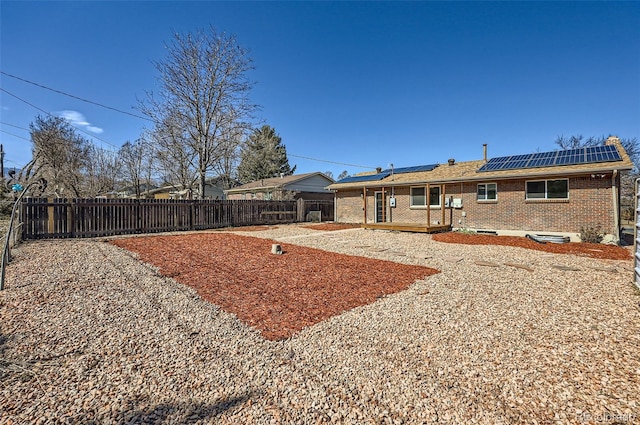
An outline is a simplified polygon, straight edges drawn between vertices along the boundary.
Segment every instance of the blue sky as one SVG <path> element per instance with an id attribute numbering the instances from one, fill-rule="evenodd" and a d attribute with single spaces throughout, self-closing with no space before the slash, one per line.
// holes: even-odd
<path id="1" fill-rule="evenodd" d="M 323 171 L 356 173 L 367 169 L 300 158 L 304 157 L 369 167 L 405 166 L 482 158 L 482 143 L 489 143 L 489 157 L 557 149 L 554 140 L 560 135 L 640 137 L 640 2 L 151 2 L 44 2 L 0 1 L 1 71 L 71 94 L 132 113 L 139 100 L 155 88 L 157 74 L 152 62 L 162 60 L 174 32 L 184 33 L 212 27 L 235 36 L 240 45 L 249 49 L 254 63 L 252 100 L 262 107 L 256 119 L 277 129 L 298 172 Z M 126 141 L 137 139 L 149 122 L 67 97 L 0 74 L 1 88 L 45 111 L 69 117 L 87 138 L 106 149 L 116 149 Z M 0 92 L 0 138 L 8 167 L 24 165 L 30 158 L 29 125 L 41 111 L 4 92 Z"/>

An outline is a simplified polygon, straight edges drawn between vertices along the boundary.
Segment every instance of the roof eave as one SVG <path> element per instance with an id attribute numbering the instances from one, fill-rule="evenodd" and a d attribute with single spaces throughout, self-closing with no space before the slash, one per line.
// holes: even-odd
<path id="1" fill-rule="evenodd" d="M 487 173 L 474 173 L 473 175 L 460 177 L 439 179 L 423 179 L 419 180 L 395 182 L 382 180 L 358 185 L 351 185 L 347 184 L 343 186 L 330 185 L 327 188 L 334 191 L 348 189 L 359 189 L 386 186 L 384 187 L 413 185 L 422 184 L 453 183 L 471 181 L 504 180 L 510 180 L 536 177 L 578 175 L 598 173 L 603 172 L 624 171 L 633 169 L 633 164 L 628 164 L 621 163 L 619 167 L 612 167 L 588 168 L 577 170 L 565 170 L 551 173 L 548 169 L 543 171 L 534 172 L 515 175 L 494 175 Z"/>

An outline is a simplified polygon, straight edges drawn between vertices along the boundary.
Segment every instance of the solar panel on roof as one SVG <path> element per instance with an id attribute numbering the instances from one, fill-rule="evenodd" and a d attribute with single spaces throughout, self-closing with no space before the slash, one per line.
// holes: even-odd
<path id="1" fill-rule="evenodd" d="M 599 146 L 587 148 L 586 154 L 589 161 L 597 162 L 615 160 L 616 155 L 618 155 L 617 149 L 612 145 L 605 146 Z"/>
<path id="2" fill-rule="evenodd" d="M 347 177 L 336 182 L 337 183 L 348 183 L 357 182 L 374 181 L 381 180 L 391 174 L 390 172 L 381 172 L 383 173 L 372 174 L 360 176 Z"/>
<path id="3" fill-rule="evenodd" d="M 571 165 L 613 161 L 619 161 L 623 160 L 614 144 L 605 146 L 595 146 L 559 151 L 537 153 L 525 155 L 517 155 L 493 158 L 490 160 L 478 170 L 480 172 L 541 167 Z"/>
<path id="4" fill-rule="evenodd" d="M 532 168 L 535 167 L 543 167 L 552 165 L 555 161 L 556 159 L 555 155 L 553 156 L 540 157 L 538 158 L 532 157 L 527 165 L 527 166 Z"/>
<path id="5" fill-rule="evenodd" d="M 554 151 L 552 152 L 540 152 L 532 154 L 531 155 L 532 160 L 539 159 L 555 158 L 558 153 L 558 151 Z"/>
<path id="6" fill-rule="evenodd" d="M 408 173 L 415 172 L 427 171 L 431 171 L 437 167 L 438 167 L 438 164 L 430 164 L 428 165 L 423 165 L 397 168 L 393 169 L 393 173 L 396 174 Z M 387 169 L 382 172 L 386 172 L 391 173 L 392 171 L 391 169 Z"/>
<path id="7" fill-rule="evenodd" d="M 529 159 L 531 155 L 529 154 L 525 154 L 527 155 L 515 155 L 510 157 L 509 160 L 510 161 L 521 161 L 525 160 L 525 161 Z"/>

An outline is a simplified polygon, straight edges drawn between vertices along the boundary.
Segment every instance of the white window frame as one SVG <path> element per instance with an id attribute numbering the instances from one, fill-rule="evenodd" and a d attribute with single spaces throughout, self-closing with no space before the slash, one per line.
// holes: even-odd
<path id="1" fill-rule="evenodd" d="M 487 183 L 481 183 L 477 184 L 476 199 L 481 202 L 493 202 L 497 201 L 498 195 L 497 187 L 497 183 L 495 182 L 489 182 Z M 490 185 L 494 185 L 495 187 L 495 198 L 488 198 L 488 192 L 489 194 L 488 186 Z M 480 198 L 479 195 L 479 187 L 484 185 L 485 189 L 485 198 Z"/>
<path id="2" fill-rule="evenodd" d="M 531 180 L 525 181 L 525 199 L 533 201 L 540 200 L 569 200 L 569 190 L 570 192 L 569 183 L 569 178 L 560 178 L 558 179 L 549 179 Z M 566 197 L 560 198 L 550 198 L 548 195 L 548 182 L 553 181 L 560 181 L 562 180 L 567 182 L 567 192 Z M 533 183 L 536 182 L 545 182 L 545 190 L 543 198 L 529 198 L 528 185 L 529 183 Z"/>
<path id="3" fill-rule="evenodd" d="M 424 186 L 412 186 L 414 187 L 410 187 L 410 207 L 413 208 L 426 208 L 426 187 Z M 414 199 L 413 190 L 415 189 L 420 189 L 423 191 L 424 203 L 420 204 L 414 204 Z"/>
<path id="4" fill-rule="evenodd" d="M 438 185 L 433 185 L 435 186 L 430 186 L 429 190 L 437 189 L 438 193 L 437 197 L 431 196 L 429 197 L 429 201 L 432 202 L 435 197 L 437 200 L 437 204 L 430 204 L 429 207 L 434 209 L 438 209 L 441 208 L 442 198 L 442 187 Z"/>

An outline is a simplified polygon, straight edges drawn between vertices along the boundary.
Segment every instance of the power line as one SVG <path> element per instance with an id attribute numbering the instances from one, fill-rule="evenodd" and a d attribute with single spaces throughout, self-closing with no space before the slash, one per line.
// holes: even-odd
<path id="1" fill-rule="evenodd" d="M 376 167 L 365 166 L 352 164 L 345 163 L 333 161 L 325 160 L 314 158 L 303 156 L 296 155 L 287 153 L 287 156 L 299 158 L 304 159 L 321 162 L 334 164 L 347 166 L 360 168 L 369 169 L 375 169 Z"/>
<path id="2" fill-rule="evenodd" d="M 43 109 L 31 103 L 8 91 L 6 89 L 0 88 L 0 91 L 4 92 L 13 97 L 34 108 L 46 114 L 51 117 L 55 117 L 54 115 Z M 66 119 L 70 126 L 79 131 L 99 141 L 111 146 L 117 150 L 118 148 L 117 146 L 90 133 L 72 124 Z M 99 149 L 106 150 L 101 148 Z"/>
<path id="3" fill-rule="evenodd" d="M 7 76 L 42 88 L 95 105 L 118 112 L 149 121 L 154 122 L 152 119 L 127 112 L 85 99 L 36 83 L 2 71 L 0 73 Z M 375 167 L 352 164 L 326 160 L 315 158 L 291 154 L 288 154 L 288 156 L 320 162 L 359 168 L 368 169 L 375 169 Z M 47 111 L 46 111 L 8 91 L 6 89 L 0 88 L 0 90 L 30 106 L 50 116 L 54 116 Z M 80 128 L 69 124 L 74 128 L 81 132 L 86 134 L 117 149 L 118 147 L 94 135 L 87 132 Z M 2 122 L 2 124 L 29 131 L 29 129 Z M 4 131 L 3 132 L 22 139 L 31 141 Z"/>
<path id="4" fill-rule="evenodd" d="M 23 130 L 30 131 L 31 131 L 30 129 L 15 125 L 0 121 L 0 124 L 9 126 Z"/>
<path id="5" fill-rule="evenodd" d="M 14 137 L 31 142 L 31 140 L 17 135 L 0 129 L 0 132 L 5 133 Z"/>
<path id="6" fill-rule="evenodd" d="M 33 85 L 50 91 L 82 101 L 88 103 L 107 109 L 111 110 L 134 117 L 145 120 L 154 122 L 150 118 L 135 114 L 112 107 L 93 101 L 76 96 L 59 90 L 54 89 L 32 81 L 10 74 L 3 71 L 0 71 L 1 74 Z"/>
<path id="7" fill-rule="evenodd" d="M 26 79 L 0 70 L 1 74 L 50 91 L 66 96 L 107 109 L 152 122 L 156 122 L 155 121 L 147 117 L 135 114 L 115 108 L 93 101 L 76 96 Z M 345 163 L 314 158 L 290 154 L 288 156 L 315 161 L 320 162 L 346 166 L 367 169 L 375 169 L 375 167 L 365 166 Z M 6 93 L 18 99 L 40 111 L 52 116 L 49 112 L 43 110 L 11 93 L 4 89 L 0 89 Z M 79 128 L 72 125 L 76 129 L 115 148 L 118 148 L 116 146 L 89 133 Z M 18 128 L 25 129 L 9 124 L 5 124 Z"/>
<path id="8" fill-rule="evenodd" d="M 23 167 L 27 164 L 22 165 L 12 160 L 8 159 L 5 158 L 5 161 L 11 163 L 12 163 L 21 168 L 25 168 Z"/>

